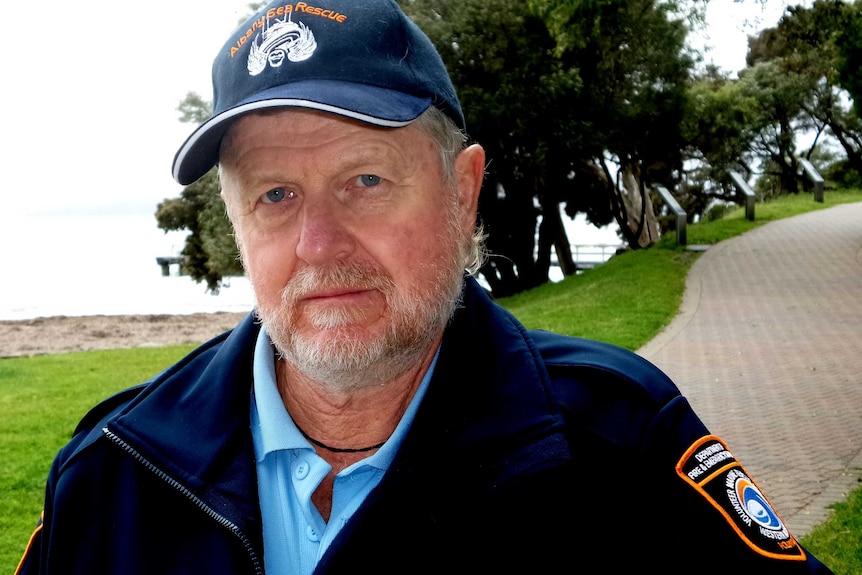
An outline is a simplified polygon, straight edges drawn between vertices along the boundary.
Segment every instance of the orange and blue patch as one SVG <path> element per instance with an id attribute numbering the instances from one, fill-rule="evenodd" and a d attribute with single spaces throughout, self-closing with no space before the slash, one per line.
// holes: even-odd
<path id="1" fill-rule="evenodd" d="M 743 541 L 755 552 L 771 558 L 791 560 L 805 560 L 807 555 L 791 534 L 766 497 L 729 450 L 726 444 L 716 436 L 709 435 L 699 439 L 684 454 L 676 466 L 677 474 L 697 491 L 716 509 L 720 512 Z"/>

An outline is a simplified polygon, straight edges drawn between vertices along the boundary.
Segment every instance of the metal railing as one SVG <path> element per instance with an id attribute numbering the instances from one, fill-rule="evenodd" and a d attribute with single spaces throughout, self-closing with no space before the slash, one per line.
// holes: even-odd
<path id="1" fill-rule="evenodd" d="M 618 252 L 625 245 L 621 243 L 619 244 L 573 244 L 570 246 L 572 251 L 572 257 L 578 269 L 585 269 L 590 268 L 605 262 Z"/>

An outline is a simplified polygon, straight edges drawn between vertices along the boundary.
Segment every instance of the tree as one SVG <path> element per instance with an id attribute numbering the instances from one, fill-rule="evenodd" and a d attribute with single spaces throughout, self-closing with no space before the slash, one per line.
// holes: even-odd
<path id="1" fill-rule="evenodd" d="M 684 51 L 685 25 L 671 17 L 671 6 L 645 0 L 570 2 L 520 2 L 513 0 L 465 0 L 456 4 L 439 0 L 401 0 L 406 11 L 425 29 L 445 60 L 466 113 L 469 133 L 486 147 L 489 156 L 488 177 L 480 199 L 480 213 L 487 230 L 489 249 L 497 254 L 482 271 L 495 295 L 509 295 L 547 281 L 551 250 L 555 248 L 565 274 L 575 272 L 559 210 L 562 203 L 569 217 L 583 211 L 596 226 L 618 219 L 631 246 L 639 248 L 656 240 L 654 217 L 646 182 L 671 182 L 681 162 L 679 122 L 685 83 L 692 61 Z M 621 166 L 618 177 L 612 174 L 608 160 Z"/>
<path id="2" fill-rule="evenodd" d="M 862 117 L 862 7 L 857 1 L 848 12 L 846 24 L 835 36 L 835 42 L 839 56 L 837 64 L 837 71 L 840 84 L 847 90 L 854 102 L 854 108 L 857 116 Z"/>
<path id="3" fill-rule="evenodd" d="M 608 179 L 611 204 L 618 224 L 630 247 L 645 247 L 658 240 L 654 209 L 646 189 L 652 184 L 662 184 L 672 190 L 677 187 L 681 170 L 683 142 L 680 129 L 686 94 L 686 88 L 694 61 L 684 45 L 688 29 L 676 2 L 592 0 L 573 3 L 564 1 L 545 3 L 549 25 L 558 41 L 558 52 L 566 65 L 577 69 L 585 87 L 571 105 L 593 120 L 590 141 L 583 147 L 584 157 L 601 166 Z M 607 166 L 608 159 L 620 167 L 614 182 Z"/>
<path id="4" fill-rule="evenodd" d="M 563 72 L 553 54 L 554 43 L 543 23 L 524 2 L 513 0 L 467 0 L 458 3 L 430 0 L 402 1 L 403 8 L 426 32 L 441 54 L 459 94 L 470 135 L 485 147 L 488 157 L 486 182 L 480 197 L 480 216 L 488 234 L 488 246 L 492 256 L 481 271 L 496 296 L 510 295 L 547 281 L 551 246 L 557 245 L 561 263 L 569 273 L 574 273 L 574 263 L 565 251 L 569 244 L 559 214 L 559 201 L 554 184 L 567 178 L 567 160 L 561 152 L 560 134 L 567 130 L 570 118 L 566 108 L 566 96 L 579 88 L 577 76 Z"/>
<path id="5" fill-rule="evenodd" d="M 848 94 L 839 83 L 842 77 L 852 87 L 854 73 L 841 74 L 847 65 L 846 57 L 852 59 L 852 27 L 858 23 L 858 8 L 836 0 L 818 0 L 809 7 L 798 6 L 789 8 L 776 27 L 765 30 L 758 36 L 750 40 L 749 65 L 752 69 L 762 64 L 773 66 L 774 70 L 766 74 L 765 69 L 753 73 L 753 78 L 766 82 L 763 87 L 774 94 L 782 93 L 774 110 L 773 123 L 781 126 L 781 138 L 774 138 L 771 144 L 770 165 L 779 168 L 775 173 L 785 191 L 793 192 L 797 191 L 795 158 L 786 156 L 790 151 L 785 130 L 793 129 L 797 132 L 812 131 L 817 135 L 805 156 L 811 158 L 822 134 L 830 135 L 844 150 L 849 168 L 862 173 L 862 122 L 848 104 Z"/>
<path id="6" fill-rule="evenodd" d="M 804 128 L 800 117 L 803 99 L 810 89 L 798 74 L 788 73 L 772 62 L 763 62 L 741 71 L 739 80 L 741 93 L 756 104 L 756 115 L 754 119 L 757 134 L 753 144 L 753 151 L 761 160 L 767 180 L 772 179 L 778 182 L 779 189 L 774 193 L 797 193 L 799 189 L 799 165 L 796 150 L 797 134 Z"/>
<path id="7" fill-rule="evenodd" d="M 747 179 L 755 172 L 752 164 L 755 160 L 753 155 L 754 143 L 758 135 L 760 115 L 757 100 L 751 95 L 746 93 L 739 82 L 721 75 L 712 67 L 701 77 L 697 78 L 689 85 L 681 130 L 686 146 L 684 152 L 690 166 L 686 172 L 686 194 L 692 198 L 680 203 L 688 214 L 701 214 L 712 200 L 734 201 L 737 195 L 729 176 L 731 170 L 741 173 Z"/>
<path id="8" fill-rule="evenodd" d="M 182 253 L 184 260 L 183 269 L 197 282 L 205 281 L 209 292 L 218 293 L 224 277 L 243 274 L 231 225 L 226 215 L 225 207 L 221 198 L 217 172 L 215 167 L 197 181 L 185 187 L 178 198 L 166 199 L 158 205 L 155 215 L 159 229 L 166 231 L 189 231 Z M 179 106 L 182 121 L 200 123 L 210 116 L 211 105 L 195 93 L 189 93 Z"/>

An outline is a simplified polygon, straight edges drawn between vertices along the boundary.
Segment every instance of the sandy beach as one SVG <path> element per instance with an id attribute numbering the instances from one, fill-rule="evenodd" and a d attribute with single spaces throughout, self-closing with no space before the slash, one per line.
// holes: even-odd
<path id="1" fill-rule="evenodd" d="M 38 355 L 102 349 L 113 349 L 202 343 L 234 326 L 248 314 L 223 312 L 182 315 L 103 315 L 76 317 L 66 316 L 48 317 L 25 320 L 0 321 L 0 358 Z"/>

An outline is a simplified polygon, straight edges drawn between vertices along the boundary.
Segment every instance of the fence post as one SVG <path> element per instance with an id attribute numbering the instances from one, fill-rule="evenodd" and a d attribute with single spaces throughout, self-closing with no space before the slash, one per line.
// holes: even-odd
<path id="1" fill-rule="evenodd" d="M 755 218 L 755 194 L 754 192 L 742 176 L 742 175 L 735 171 L 731 170 L 729 174 L 738 191 L 745 197 L 745 209 L 746 219 L 753 222 Z"/>
<path id="2" fill-rule="evenodd" d="M 675 224 L 677 244 L 684 247 L 687 243 L 686 232 L 686 223 L 687 217 L 686 213 L 667 189 L 660 184 L 656 184 L 655 188 L 662 199 L 675 216 Z"/>
<path id="3" fill-rule="evenodd" d="M 814 191 L 814 198 L 816 202 L 824 202 L 824 197 L 823 193 L 824 187 L 824 180 L 817 170 L 810 161 L 802 157 L 799 161 L 807 180 L 813 185 Z"/>

